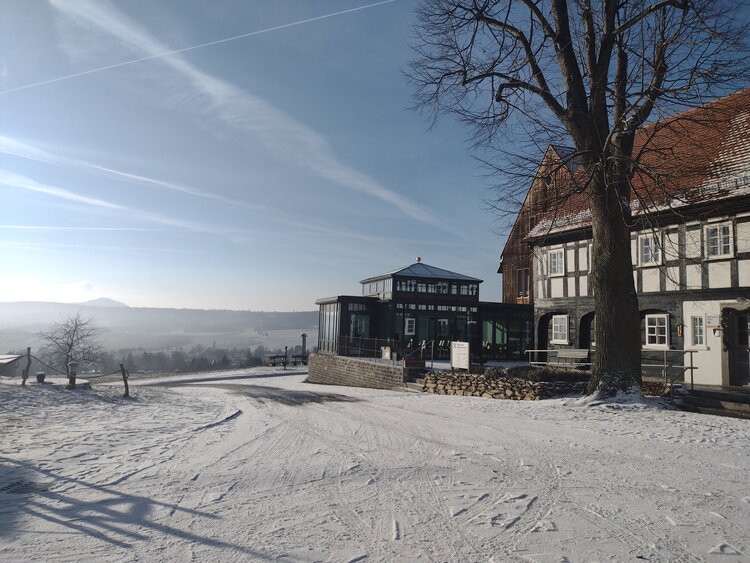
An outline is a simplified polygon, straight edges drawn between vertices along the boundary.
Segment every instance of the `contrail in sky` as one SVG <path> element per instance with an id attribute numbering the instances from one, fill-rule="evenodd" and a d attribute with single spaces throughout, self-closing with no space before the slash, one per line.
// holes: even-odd
<path id="1" fill-rule="evenodd" d="M 174 50 L 99 67 L 38 82 L 0 91 L 0 95 L 21 91 L 66 80 L 80 77 L 100 72 L 146 61 L 183 53 L 236 40 L 250 37 L 300 25 L 334 17 L 390 3 L 396 2 L 398 0 L 382 0 L 382 1 L 335 12 L 255 31 L 229 37 Z"/>

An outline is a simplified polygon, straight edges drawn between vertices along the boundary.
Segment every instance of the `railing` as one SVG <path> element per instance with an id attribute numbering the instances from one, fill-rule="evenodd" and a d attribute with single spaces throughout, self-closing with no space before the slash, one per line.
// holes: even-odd
<path id="1" fill-rule="evenodd" d="M 409 359 L 413 359 L 419 353 L 420 359 L 425 359 L 425 353 L 429 348 L 430 354 L 430 366 L 434 368 L 435 348 L 435 339 L 430 341 L 424 341 L 420 342 L 418 346 L 413 350 L 409 352 L 404 354 L 404 360 L 405 364 Z"/>
<path id="2" fill-rule="evenodd" d="M 390 350 L 398 352 L 395 348 L 396 342 L 391 339 L 368 338 L 358 337 L 340 336 L 338 344 L 338 355 L 353 357 L 368 358 L 382 358 L 383 348 L 386 347 Z"/>
<path id="3" fill-rule="evenodd" d="M 658 363 L 647 363 L 653 361 L 646 357 L 646 363 L 641 362 L 641 368 L 653 368 L 660 369 L 665 384 L 670 386 L 670 394 L 673 385 L 680 377 L 684 378 L 686 372 L 690 371 L 690 389 L 694 389 L 694 371 L 698 368 L 694 367 L 693 356 L 698 351 L 692 350 L 671 349 L 657 350 L 644 348 L 641 353 L 662 357 L 662 361 Z M 559 358 L 560 352 L 566 352 L 562 349 L 544 349 L 526 350 L 531 365 L 561 365 Z M 593 365 L 592 361 L 579 362 L 576 360 L 574 365 L 589 366 Z M 596 350 L 592 350 L 589 353 L 592 357 Z M 670 377 L 670 370 L 673 372 Z"/>
<path id="4" fill-rule="evenodd" d="M 529 349 L 524 352 L 529 356 L 529 365 L 564 365 L 564 362 L 560 362 L 559 352 L 567 350 L 565 349 Z M 570 362 L 570 366 L 584 366 L 589 367 L 594 364 L 588 358 L 584 361 L 575 360 Z M 592 350 L 589 355 L 593 354 Z"/>
<path id="5" fill-rule="evenodd" d="M 642 364 L 642 367 L 661 368 L 661 373 L 665 384 L 670 386 L 670 396 L 672 396 L 672 389 L 674 382 L 682 376 L 684 382 L 684 376 L 686 371 L 690 371 L 690 389 L 693 390 L 694 386 L 694 370 L 697 369 L 694 365 L 693 356 L 696 352 L 695 350 L 677 350 L 667 349 L 659 351 L 657 350 L 645 349 L 644 352 L 651 354 L 657 354 L 661 353 L 663 360 L 660 364 Z M 674 354 L 676 357 L 669 362 L 668 359 L 668 354 Z M 671 378 L 669 375 L 669 370 L 675 370 L 676 372 Z M 689 362 L 686 362 L 685 355 L 689 355 Z M 681 361 L 682 364 L 675 363 Z"/>
<path id="6" fill-rule="evenodd" d="M 338 355 L 351 357 L 390 360 L 392 363 L 417 358 L 429 360 L 433 366 L 436 356 L 438 343 L 434 340 L 417 342 L 411 341 L 405 343 L 399 340 L 357 337 L 341 336 L 338 343 Z"/>
<path id="7" fill-rule="evenodd" d="M 391 351 L 391 361 L 399 361 L 405 357 L 419 357 L 430 361 L 450 359 L 451 340 L 439 337 L 429 340 L 372 338 L 344 336 L 339 336 L 337 342 L 336 354 L 344 356 L 363 358 L 382 358 L 383 347 L 387 347 Z M 471 349 L 472 357 L 478 361 L 495 360 L 509 360 L 514 361 L 523 360 L 524 356 L 523 345 L 520 341 L 503 344 L 492 344 L 488 342 L 480 342 L 472 341 Z M 327 352 L 333 354 L 333 346 Z"/>

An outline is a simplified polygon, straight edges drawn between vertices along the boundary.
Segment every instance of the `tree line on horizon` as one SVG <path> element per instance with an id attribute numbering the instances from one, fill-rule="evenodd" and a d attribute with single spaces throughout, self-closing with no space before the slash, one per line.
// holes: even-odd
<path id="1" fill-rule="evenodd" d="M 49 367 L 68 375 L 72 361 L 77 364 L 77 373 L 109 373 L 117 371 L 122 363 L 129 373 L 147 373 L 195 372 L 248 367 L 262 365 L 266 356 L 284 354 L 281 348 L 274 349 L 259 345 L 253 349 L 249 346 L 240 348 L 207 348 L 201 345 L 196 345 L 186 351 L 182 349 L 149 351 L 142 348 L 131 348 L 107 350 L 99 342 L 99 331 L 91 319 L 83 317 L 79 314 L 56 322 L 36 335 L 42 343 L 40 350 L 32 350 L 31 374 L 39 371 L 50 372 Z M 302 354 L 302 345 L 296 345 L 287 349 L 289 355 Z M 8 354 L 26 355 L 25 351 L 9 351 Z"/>

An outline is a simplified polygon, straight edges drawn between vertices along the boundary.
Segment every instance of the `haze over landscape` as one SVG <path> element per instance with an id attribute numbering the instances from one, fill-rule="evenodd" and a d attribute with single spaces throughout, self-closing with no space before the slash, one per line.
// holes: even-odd
<path id="1" fill-rule="evenodd" d="M 87 303 L 73 304 L 33 302 L 0 303 L 0 353 L 23 350 L 31 345 L 36 352 L 39 342 L 37 334 L 56 322 L 80 313 L 83 318 L 91 319 L 97 330 L 97 339 L 106 348 L 112 350 L 130 349 L 148 351 L 160 351 L 189 350 L 194 347 L 253 349 L 259 346 L 269 349 L 277 349 L 300 344 L 302 332 L 309 334 L 311 346 L 316 342 L 318 317 L 317 311 L 297 312 L 261 312 L 217 310 L 150 308 L 133 308 L 112 300 L 98 300 Z"/>
<path id="2" fill-rule="evenodd" d="M 429 131 L 424 118 L 410 109 L 412 92 L 402 73 L 409 61 L 413 3 L 392 1 L 363 4 L 334 0 L 325 3 L 296 0 L 268 3 L 183 1 L 178 4 L 80 0 L 75 2 L 10 0 L 3 5 L 3 46 L 0 61 L 0 100 L 4 116 L 0 139 L 0 182 L 6 214 L 0 225 L 3 272 L 0 302 L 35 301 L 78 303 L 106 297 L 134 306 L 274 311 L 313 310 L 315 298 L 357 291 L 357 280 L 412 263 L 417 254 L 429 263 L 484 279 L 483 298 L 498 299 L 497 258 L 500 246 L 493 215 L 481 209 L 488 185 L 466 150 L 466 131 L 448 119 Z"/>

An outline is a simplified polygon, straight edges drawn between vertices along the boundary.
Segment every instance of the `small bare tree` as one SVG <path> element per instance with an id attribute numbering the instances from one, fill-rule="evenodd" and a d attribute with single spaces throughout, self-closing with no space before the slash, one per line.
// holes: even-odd
<path id="1" fill-rule="evenodd" d="M 568 157 L 580 163 L 567 197 L 584 198 L 586 209 L 590 210 L 593 241 L 591 280 L 594 295 L 597 351 L 590 390 L 605 398 L 623 391 L 639 391 L 641 380 L 640 316 L 632 272 L 630 232 L 634 225 L 631 207 L 634 175 L 652 174 L 644 160 L 647 148 L 639 145 L 639 136 L 650 121 L 702 103 L 707 94 L 723 93 L 747 82 L 746 46 L 747 17 L 738 13 L 740 4 L 729 0 L 423 0 L 418 10 L 416 55 L 408 75 L 416 86 L 417 106 L 435 117 L 442 112 L 453 113 L 470 126 L 478 146 L 507 146 L 508 138 L 497 134 L 508 124 L 528 134 L 530 142 L 538 146 L 561 141 L 575 149 Z"/>
<path id="2" fill-rule="evenodd" d="M 96 363 L 100 361 L 104 350 L 97 339 L 98 331 L 91 319 L 82 317 L 79 311 L 75 316 L 56 322 L 47 330 L 37 333 L 37 337 L 42 341 L 41 355 L 51 366 L 60 368 L 70 375 L 70 362 L 87 363 Z"/>

